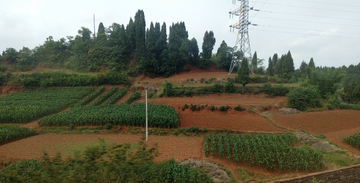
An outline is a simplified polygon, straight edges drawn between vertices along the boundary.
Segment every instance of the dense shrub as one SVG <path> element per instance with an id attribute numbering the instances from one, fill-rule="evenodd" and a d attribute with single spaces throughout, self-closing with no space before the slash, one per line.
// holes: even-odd
<path id="1" fill-rule="evenodd" d="M 95 76 L 90 75 L 70 74 L 63 73 L 59 72 L 45 73 L 39 73 L 35 72 L 30 74 L 21 74 L 19 77 L 19 82 L 22 86 L 27 87 L 36 87 L 41 86 L 45 87 L 58 86 L 96 86 L 104 84 L 123 84 L 128 85 L 130 82 L 127 77 L 125 73 L 119 73 L 115 71 L 109 71 L 104 74 L 99 74 Z"/>
<path id="2" fill-rule="evenodd" d="M 235 83 L 230 81 L 226 83 L 225 86 L 225 92 L 228 93 L 234 93 L 236 89 L 234 84 Z"/>
<path id="3" fill-rule="evenodd" d="M 164 95 L 169 97 L 170 96 L 175 96 L 176 91 L 174 90 L 173 85 L 171 82 L 166 82 L 164 86 L 163 91 Z"/>
<path id="4" fill-rule="evenodd" d="M 311 88 L 298 88 L 292 91 L 287 95 L 288 103 L 288 107 L 297 109 L 301 111 L 305 111 L 307 107 L 320 107 L 320 101 L 321 97 L 317 89 L 313 87 L 309 87 Z"/>
<path id="5" fill-rule="evenodd" d="M 264 77 L 261 77 L 257 75 L 258 76 L 252 77 L 250 77 L 249 83 L 263 83 L 268 82 L 268 78 Z"/>
<path id="6" fill-rule="evenodd" d="M 242 105 L 239 105 L 235 107 L 234 110 L 239 111 L 241 111 L 246 110 L 240 106 Z"/>
<path id="7" fill-rule="evenodd" d="M 0 87 L 4 82 L 4 78 L 2 74 L 0 72 Z"/>
<path id="8" fill-rule="evenodd" d="M 285 87 L 281 86 L 283 85 L 277 86 L 273 86 L 269 83 L 265 83 L 267 84 L 264 84 L 262 88 L 258 91 L 261 93 L 264 93 L 272 97 L 277 96 L 285 96 L 289 93 L 289 89 Z"/>
<path id="9" fill-rule="evenodd" d="M 216 83 L 212 88 L 212 90 L 211 88 L 212 92 L 217 93 L 222 93 L 223 91 L 224 86 L 219 83 Z"/>

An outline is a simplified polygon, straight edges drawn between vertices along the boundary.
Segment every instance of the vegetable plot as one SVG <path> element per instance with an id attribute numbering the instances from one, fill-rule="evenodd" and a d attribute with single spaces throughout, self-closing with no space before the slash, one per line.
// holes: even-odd
<path id="1" fill-rule="evenodd" d="M 115 105 L 89 106 L 76 107 L 64 112 L 47 116 L 39 120 L 39 125 L 44 126 L 60 126 L 73 124 L 74 125 L 103 125 L 109 123 L 115 125 L 141 126 L 145 126 L 145 104 L 136 103 L 132 105 L 125 104 Z M 174 107 L 162 105 L 156 105 L 148 104 L 148 114 L 149 126 L 153 127 L 172 128 L 176 128 L 178 125 L 179 119 L 176 111 Z"/>
<path id="2" fill-rule="evenodd" d="M 125 103 L 129 104 L 137 99 L 141 97 L 141 93 L 138 91 L 137 91 L 133 93 Z"/>
<path id="3" fill-rule="evenodd" d="M 345 138 L 344 137 L 344 142 L 358 149 L 360 149 L 360 133 L 355 133 L 357 134 L 354 134 Z"/>
<path id="4" fill-rule="evenodd" d="M 241 134 L 242 135 L 234 134 L 213 134 L 205 136 L 205 155 L 208 156 L 211 148 L 211 156 L 219 156 L 222 158 L 226 158 L 230 161 L 234 161 L 240 164 L 240 160 L 244 165 L 246 164 L 252 166 L 263 167 L 267 170 L 279 170 L 282 172 L 289 171 L 287 172 L 303 170 L 307 172 L 310 171 L 316 171 L 322 168 L 323 165 L 321 160 L 323 155 L 319 152 L 312 150 L 306 150 L 293 147 L 297 141 L 296 137 L 290 134 L 251 134 L 247 135 Z"/>
<path id="5" fill-rule="evenodd" d="M 113 87 L 108 91 L 104 94 L 100 96 L 94 101 L 89 104 L 91 106 L 95 106 L 101 104 L 103 102 L 115 93 L 118 89 L 119 88 L 115 86 Z"/>
<path id="6" fill-rule="evenodd" d="M 44 116 L 55 112 L 75 102 L 89 93 L 94 90 L 92 87 L 76 87 L 72 88 L 54 88 L 42 89 L 24 90 L 16 93 L 10 94 L 0 98 L 0 123 L 25 123 L 30 121 Z"/>
<path id="7" fill-rule="evenodd" d="M 83 99 L 74 105 L 74 107 L 78 107 L 86 104 L 95 98 L 99 95 L 105 90 L 105 86 L 100 86 L 99 88 Z"/>
<path id="8" fill-rule="evenodd" d="M 127 91 L 124 87 L 123 89 L 118 90 L 116 93 L 107 100 L 106 101 L 103 105 L 109 105 L 113 104 L 121 98 L 127 93 Z"/>
<path id="9" fill-rule="evenodd" d="M 2 144 L 10 141 L 27 137 L 31 136 L 36 134 L 36 131 L 33 129 L 16 126 L 0 126 L 0 144 Z"/>

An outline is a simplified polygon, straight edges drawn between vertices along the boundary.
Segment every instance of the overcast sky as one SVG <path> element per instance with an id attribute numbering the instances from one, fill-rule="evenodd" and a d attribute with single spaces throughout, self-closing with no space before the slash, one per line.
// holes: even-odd
<path id="1" fill-rule="evenodd" d="M 44 43 L 48 36 L 53 36 L 54 40 L 58 40 L 67 36 L 75 36 L 81 27 L 86 27 L 93 31 L 93 14 L 96 14 L 96 31 L 100 21 L 107 27 L 114 23 L 127 25 L 130 18 L 134 16 L 138 9 L 144 10 L 147 27 L 153 22 L 164 22 L 169 26 L 173 23 L 184 21 L 189 34 L 189 39 L 195 37 L 198 42 L 200 51 L 205 31 L 214 31 L 216 42 L 213 52 L 217 50 L 223 39 L 230 47 L 234 46 L 238 32 L 230 32 L 229 25 L 235 23 L 239 17 L 229 18 L 229 11 L 240 7 L 240 1 L 233 5 L 231 0 L 102 0 L 1 0 L 0 9 L 0 50 L 4 51 L 7 47 L 12 47 L 18 50 L 24 46 L 32 49 Z M 360 0 L 249 0 L 250 7 L 261 11 L 250 11 L 250 22 L 259 26 L 249 26 L 249 34 L 252 53 L 257 52 L 259 58 L 265 59 L 264 67 L 267 67 L 269 57 L 276 53 L 280 55 L 285 54 L 290 50 L 294 59 L 295 68 L 298 68 L 303 60 L 307 62 L 313 57 L 317 66 L 333 66 L 338 67 L 343 65 L 348 66 L 352 64 L 357 65 L 360 61 Z"/>

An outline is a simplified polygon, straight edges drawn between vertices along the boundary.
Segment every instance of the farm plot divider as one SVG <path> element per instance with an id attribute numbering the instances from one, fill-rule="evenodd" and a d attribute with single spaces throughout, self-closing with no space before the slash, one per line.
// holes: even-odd
<path id="1" fill-rule="evenodd" d="M 205 136 L 204 151 L 206 156 L 212 155 L 213 156 L 219 156 L 222 158 L 226 158 L 230 161 L 234 161 L 237 163 L 241 163 L 252 166 L 263 167 L 267 170 L 280 170 L 281 172 L 290 171 L 288 172 L 302 170 L 307 172 L 311 171 L 315 172 L 323 167 L 322 161 L 322 153 L 312 150 L 307 150 L 293 147 L 297 141 L 297 139 L 294 135 L 288 134 L 247 134 L 249 135 L 241 134 L 242 135 L 234 134 L 225 134 L 227 133 L 219 134 L 212 133 Z"/>

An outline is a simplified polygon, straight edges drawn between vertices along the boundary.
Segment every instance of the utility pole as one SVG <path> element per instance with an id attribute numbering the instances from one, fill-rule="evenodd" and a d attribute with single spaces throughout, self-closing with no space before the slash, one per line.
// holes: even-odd
<path id="1" fill-rule="evenodd" d="M 238 29 L 238 32 L 236 41 L 235 46 L 233 52 L 233 55 L 231 63 L 229 70 L 229 76 L 232 72 L 233 70 L 237 65 L 239 69 L 242 58 L 238 58 L 238 57 L 234 55 L 234 53 L 238 51 L 242 52 L 242 57 L 247 57 L 249 62 L 251 62 L 252 58 L 251 51 L 249 35 L 248 27 L 251 23 L 249 21 L 249 0 L 239 0 L 237 1 L 241 1 L 240 6 L 240 7 L 234 10 L 229 12 L 230 16 L 231 17 L 235 15 L 235 16 L 239 16 L 239 18 L 238 22 L 232 25 L 230 25 L 230 30 L 231 28 L 236 29 Z M 249 64 L 249 65 L 250 71 L 254 74 L 253 68 L 251 66 L 250 68 L 251 64 Z M 233 4 L 236 4 L 236 0 L 233 0 Z"/>
<path id="2" fill-rule="evenodd" d="M 148 109 L 147 94 L 147 89 L 145 90 L 146 96 L 146 141 L 148 141 Z"/>
<path id="3" fill-rule="evenodd" d="M 95 29 L 96 31 L 95 26 L 95 14 L 93 14 L 93 18 L 94 30 L 94 41 L 96 37 L 96 34 Z"/>

